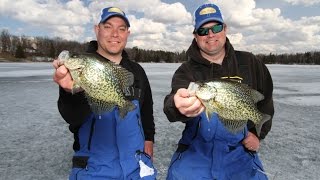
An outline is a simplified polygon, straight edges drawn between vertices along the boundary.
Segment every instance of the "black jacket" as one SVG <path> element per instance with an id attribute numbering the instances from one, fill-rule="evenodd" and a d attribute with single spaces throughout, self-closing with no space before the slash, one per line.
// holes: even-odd
<path id="1" fill-rule="evenodd" d="M 266 66 L 252 54 L 248 52 L 238 51 L 234 50 L 228 39 L 225 46 L 226 52 L 222 65 L 211 63 L 201 56 L 199 48 L 195 40 L 194 39 L 187 52 L 188 60 L 177 69 L 172 79 L 172 90 L 170 94 L 165 97 L 164 104 L 164 112 L 170 122 L 178 121 L 185 122 L 191 119 L 181 114 L 175 106 L 174 104 L 173 97 L 177 90 L 181 88 L 187 88 L 190 82 L 208 80 L 216 78 L 225 77 L 239 76 L 243 78 L 242 82 L 247 84 L 252 88 L 257 90 L 263 94 L 265 98 L 257 104 L 259 110 L 264 113 L 271 115 L 271 119 L 269 121 L 265 122 L 261 130 L 260 139 L 263 139 L 267 135 L 271 128 L 274 110 L 272 94 L 273 90 L 273 84 L 271 76 Z M 253 123 L 248 120 L 248 129 L 257 135 Z"/>
<path id="2" fill-rule="evenodd" d="M 134 82 L 133 86 L 134 92 L 134 96 L 127 97 L 132 100 L 135 99 L 139 100 L 140 106 L 141 119 L 144 131 L 145 139 L 149 141 L 154 141 L 155 128 L 153 112 L 153 102 L 151 90 L 149 82 L 145 72 L 143 68 L 137 63 L 130 60 L 126 52 L 124 50 L 122 54 L 122 59 L 120 65 L 128 70 L 134 74 Z M 59 111 L 64 120 L 69 124 L 69 128 L 72 133 L 74 133 L 74 137 L 75 141 L 73 146 L 74 150 L 78 150 L 79 148 L 78 131 L 86 117 L 91 113 L 91 111 L 83 92 L 80 92 L 73 95 L 65 91 L 60 87 L 59 93 L 58 106 Z M 97 46 L 97 41 L 92 41 L 89 46 L 87 52 L 100 56 L 97 52 L 96 54 Z M 101 56 L 104 60 L 106 58 Z"/>

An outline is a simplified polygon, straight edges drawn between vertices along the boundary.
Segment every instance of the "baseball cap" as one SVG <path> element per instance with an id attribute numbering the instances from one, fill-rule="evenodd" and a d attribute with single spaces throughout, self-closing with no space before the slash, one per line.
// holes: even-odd
<path id="1" fill-rule="evenodd" d="M 130 27 L 130 24 L 128 19 L 125 14 L 120 8 L 114 7 L 107 7 L 109 8 L 105 8 L 102 10 L 100 23 L 102 23 L 106 21 L 108 19 L 115 16 L 122 18 L 124 20 L 128 27 Z"/>
<path id="2" fill-rule="evenodd" d="M 219 7 L 214 4 L 204 4 L 200 6 L 199 6 L 195 12 L 194 15 L 194 22 L 195 32 L 199 28 L 204 24 L 211 21 L 216 21 L 222 23 L 224 23 L 221 12 L 219 8 Z"/>

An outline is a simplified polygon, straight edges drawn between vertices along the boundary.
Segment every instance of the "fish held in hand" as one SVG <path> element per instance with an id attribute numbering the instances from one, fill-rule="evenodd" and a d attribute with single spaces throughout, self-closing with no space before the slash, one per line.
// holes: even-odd
<path id="1" fill-rule="evenodd" d="M 251 88 L 245 84 L 229 80 L 218 79 L 206 82 L 190 82 L 188 89 L 190 93 L 195 95 L 203 104 L 206 108 L 206 113 L 208 121 L 213 113 L 217 113 L 219 118 L 227 129 L 232 133 L 236 133 L 242 130 L 246 125 L 248 120 L 250 120 L 255 124 L 258 135 L 260 135 L 262 124 L 271 118 L 271 116 L 266 114 L 261 113 L 257 108 L 256 103 L 264 99 L 264 96 L 259 92 Z"/>
<path id="2" fill-rule="evenodd" d="M 123 92 L 125 88 L 130 86 L 134 83 L 134 78 L 133 74 L 124 68 L 110 61 L 104 60 L 101 58 L 92 54 L 85 54 L 73 57 L 69 57 L 69 51 L 62 51 L 58 57 L 59 61 L 59 65 L 65 65 L 69 71 L 73 79 L 74 83 L 73 88 L 73 92 L 74 92 L 81 88 L 84 92 L 92 111 L 97 114 L 100 114 L 112 110 L 115 106 L 119 106 L 120 117 L 124 118 L 127 113 L 135 108 L 135 106 L 131 101 L 127 100 Z"/>

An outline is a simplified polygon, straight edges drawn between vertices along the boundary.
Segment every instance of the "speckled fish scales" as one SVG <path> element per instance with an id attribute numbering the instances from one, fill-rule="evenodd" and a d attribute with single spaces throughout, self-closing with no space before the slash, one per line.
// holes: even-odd
<path id="1" fill-rule="evenodd" d="M 122 67 L 113 63 L 110 61 L 104 60 L 94 55 L 87 54 L 85 55 L 81 55 L 77 57 L 73 57 L 66 59 L 63 63 L 69 70 L 74 81 L 74 89 L 81 88 L 83 89 L 88 101 L 91 108 L 94 113 L 99 114 L 108 111 L 112 110 L 115 106 L 119 107 L 120 116 L 124 117 L 127 113 L 135 108 L 134 104 L 126 99 L 123 92 L 125 88 L 130 86 L 133 84 L 134 78 L 133 74 Z"/>
<path id="2" fill-rule="evenodd" d="M 241 131 L 246 125 L 248 120 L 250 120 L 257 125 L 261 122 L 265 122 L 268 117 L 268 115 L 261 113 L 257 108 L 256 103 L 264 99 L 264 96 L 259 92 L 251 88 L 244 84 L 238 82 L 227 80 L 219 80 L 221 79 L 205 82 L 201 82 L 191 83 L 188 89 L 194 92 L 197 97 L 199 98 L 206 108 L 206 112 L 208 121 L 213 113 L 217 113 L 219 118 L 228 130 L 234 133 Z"/>

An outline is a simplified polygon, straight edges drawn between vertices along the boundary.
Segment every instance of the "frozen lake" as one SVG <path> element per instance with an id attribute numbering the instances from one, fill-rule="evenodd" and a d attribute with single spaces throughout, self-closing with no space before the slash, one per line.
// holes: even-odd
<path id="1" fill-rule="evenodd" d="M 68 130 L 68 126 L 60 116 L 57 109 L 58 87 L 52 80 L 53 69 L 50 63 L 0 63 L 0 158 L 0 180 L 63 180 L 67 179 L 71 164 L 73 136 Z M 293 179 L 298 180 L 320 180 L 320 73 L 320 66 L 312 65 L 268 65 L 274 81 L 274 91 L 275 113 L 272 130 L 263 142 L 259 153 L 270 179 L 279 180 Z M 166 118 L 162 110 L 164 96 L 170 92 L 171 77 L 176 69 L 180 64 L 157 64 L 147 63 L 141 65 L 145 68 L 151 84 L 154 101 L 154 112 L 156 127 L 156 140 L 154 152 L 154 163 L 159 172 L 158 180 L 165 179 L 166 172 L 171 156 L 175 149 L 183 127 L 181 123 L 170 123 Z"/>

